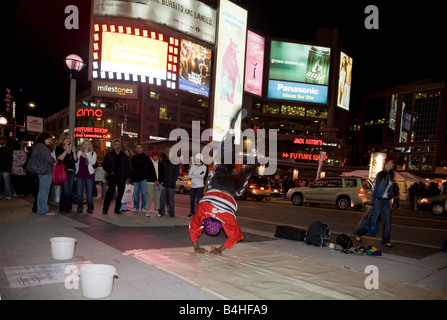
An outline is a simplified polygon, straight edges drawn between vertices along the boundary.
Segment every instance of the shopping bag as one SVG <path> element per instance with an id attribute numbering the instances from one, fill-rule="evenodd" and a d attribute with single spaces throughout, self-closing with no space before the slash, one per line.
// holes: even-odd
<path id="1" fill-rule="evenodd" d="M 125 187 L 124 193 L 122 198 L 121 203 L 131 203 L 133 199 L 134 185 L 130 184 L 126 184 Z"/>
<path id="2" fill-rule="evenodd" d="M 356 229 L 357 230 L 363 234 L 369 233 L 370 234 L 376 234 L 377 232 L 376 226 L 375 219 L 372 213 L 373 211 L 372 209 L 368 209 L 362 217 Z"/>
<path id="3" fill-rule="evenodd" d="M 63 183 L 67 180 L 67 174 L 65 170 L 65 165 L 62 163 L 57 163 L 53 169 L 52 174 L 52 183 L 56 185 L 59 185 Z"/>

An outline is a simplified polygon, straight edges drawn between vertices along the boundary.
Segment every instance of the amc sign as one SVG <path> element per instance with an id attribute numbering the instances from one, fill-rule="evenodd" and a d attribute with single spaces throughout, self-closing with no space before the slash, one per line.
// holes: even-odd
<path id="1" fill-rule="evenodd" d="M 101 109 L 97 109 L 86 108 L 82 109 L 78 109 L 76 115 L 78 117 L 93 117 L 100 118 L 103 116 L 103 112 Z"/>

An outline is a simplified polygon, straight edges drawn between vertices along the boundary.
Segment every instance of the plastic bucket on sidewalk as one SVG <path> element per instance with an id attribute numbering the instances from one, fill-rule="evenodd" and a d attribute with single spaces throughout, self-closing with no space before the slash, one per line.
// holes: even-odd
<path id="1" fill-rule="evenodd" d="M 110 296 L 112 292 L 113 281 L 114 277 L 118 275 L 115 267 L 109 265 L 99 264 L 93 264 L 80 267 L 79 272 L 80 277 L 81 281 L 82 292 L 85 297 L 90 298 L 104 298 Z"/>
<path id="2" fill-rule="evenodd" d="M 60 260 L 68 260 L 73 258 L 74 254 L 76 239 L 67 237 L 53 237 L 55 238 L 50 238 L 49 240 L 51 244 L 51 250 L 53 259 Z"/>

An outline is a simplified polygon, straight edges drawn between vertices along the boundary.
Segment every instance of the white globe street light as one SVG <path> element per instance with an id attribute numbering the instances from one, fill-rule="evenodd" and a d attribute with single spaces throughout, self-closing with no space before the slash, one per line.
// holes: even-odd
<path id="1" fill-rule="evenodd" d="M 70 73 L 70 89 L 69 112 L 69 132 L 73 139 L 74 138 L 75 118 L 76 109 L 75 105 L 76 101 L 76 81 L 78 72 L 82 70 L 85 65 L 83 62 L 82 58 L 75 54 L 69 54 L 65 59 L 65 63 Z"/>

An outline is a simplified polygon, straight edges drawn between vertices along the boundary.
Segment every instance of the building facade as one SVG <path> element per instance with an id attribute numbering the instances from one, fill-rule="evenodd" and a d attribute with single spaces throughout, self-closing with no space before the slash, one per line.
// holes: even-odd
<path id="1" fill-rule="evenodd" d="M 398 170 L 411 172 L 423 177 L 435 177 L 447 174 L 447 152 L 445 147 L 447 134 L 446 127 L 447 112 L 445 97 L 445 82 L 433 83 L 428 80 L 389 88 L 387 91 L 366 95 L 363 111 L 357 118 L 359 122 L 351 126 L 351 130 L 355 132 L 359 157 L 356 164 L 367 168 L 371 151 L 384 151 L 392 155 L 396 160 Z"/>

